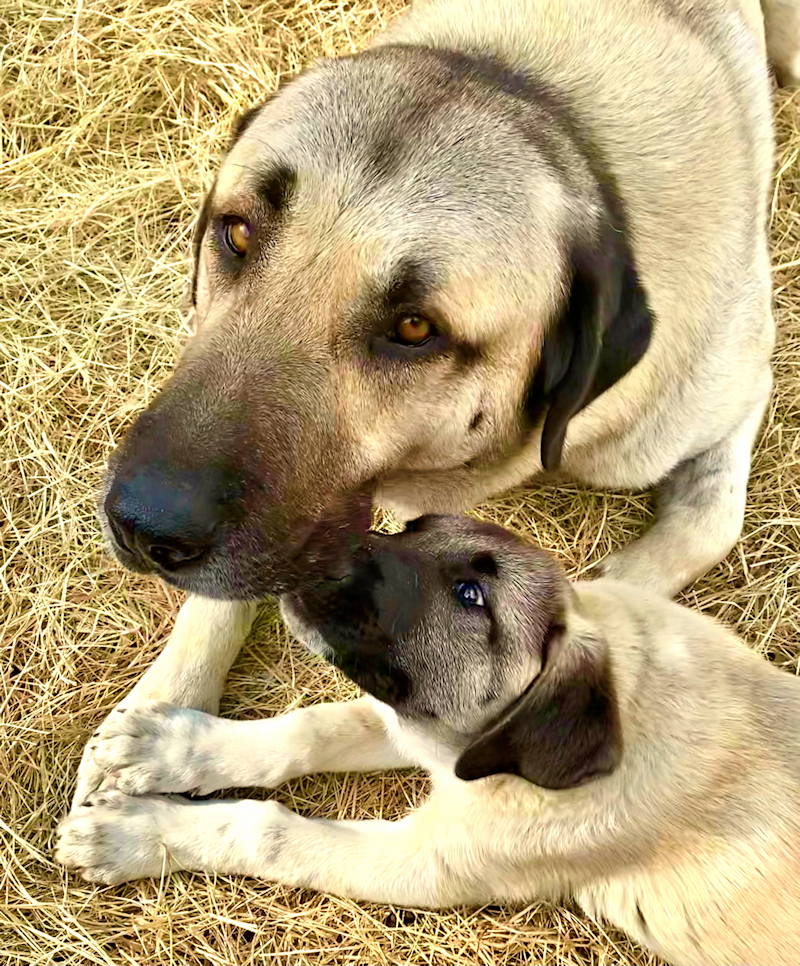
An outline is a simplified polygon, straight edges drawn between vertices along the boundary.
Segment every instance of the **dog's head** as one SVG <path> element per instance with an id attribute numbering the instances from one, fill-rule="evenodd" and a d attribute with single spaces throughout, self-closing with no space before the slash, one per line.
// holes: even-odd
<path id="1" fill-rule="evenodd" d="M 514 454 L 541 430 L 542 464 L 557 468 L 568 422 L 574 414 L 623 375 L 646 349 L 651 324 L 626 245 L 622 213 L 558 102 L 528 79 L 487 61 L 423 49 L 385 47 L 309 69 L 244 121 L 202 209 L 197 232 L 192 335 L 173 376 L 112 457 L 101 503 L 101 518 L 119 557 L 130 566 L 156 571 L 178 586 L 213 596 L 250 597 L 284 588 L 303 565 L 303 548 L 313 522 L 338 513 L 351 528 L 379 482 L 407 472 L 480 471 Z"/>
<path id="2" fill-rule="evenodd" d="M 368 546 L 325 578 L 281 599 L 282 611 L 292 632 L 310 648 L 324 656 L 369 693 L 393 707 L 401 716 L 426 719 L 467 740 L 455 770 L 459 778 L 474 779 L 497 773 L 513 773 L 549 789 L 571 787 L 613 770 L 619 754 L 619 731 L 614 691 L 604 641 L 569 631 L 570 588 L 553 559 L 500 528 L 463 518 L 423 517 L 402 534 L 388 537 L 370 534 Z"/>

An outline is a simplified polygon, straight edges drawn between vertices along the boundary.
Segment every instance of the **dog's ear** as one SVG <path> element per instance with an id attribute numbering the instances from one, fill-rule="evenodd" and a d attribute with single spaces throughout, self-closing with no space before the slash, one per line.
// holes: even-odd
<path id="1" fill-rule="evenodd" d="M 258 115 L 262 109 L 271 99 L 273 95 L 270 95 L 267 99 L 249 108 L 242 113 L 236 116 L 231 127 L 230 139 L 227 150 L 230 151 L 237 142 L 242 136 Z"/>
<path id="2" fill-rule="evenodd" d="M 217 181 L 216 176 L 214 181 L 203 199 L 195 225 L 192 241 L 192 270 L 189 287 L 184 300 L 183 309 L 185 316 L 196 306 L 198 265 L 203 240 L 209 224 L 212 200 Z"/>
<path id="3" fill-rule="evenodd" d="M 457 762 L 455 772 L 458 778 L 469 781 L 495 774 L 515 774 L 545 789 L 564 789 L 574 787 L 613 771 L 620 757 L 620 738 L 617 711 L 607 659 L 576 643 L 567 644 L 563 638 L 553 647 L 541 674 L 510 708 L 466 749 Z M 552 650 L 566 652 L 559 656 L 553 655 Z"/>
<path id="4" fill-rule="evenodd" d="M 625 239 L 624 217 L 612 214 L 610 203 L 592 239 L 576 243 L 571 254 L 571 285 L 562 316 L 546 334 L 537 370 L 527 401 L 528 412 L 535 420 L 546 407 L 541 443 L 542 466 L 549 472 L 558 468 L 569 420 L 626 374 L 641 358 L 649 345 L 653 321 Z"/>

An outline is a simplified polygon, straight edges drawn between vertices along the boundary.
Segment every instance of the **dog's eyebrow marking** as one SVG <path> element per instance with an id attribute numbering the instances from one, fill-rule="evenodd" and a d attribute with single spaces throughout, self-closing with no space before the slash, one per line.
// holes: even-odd
<path id="1" fill-rule="evenodd" d="M 261 176 L 256 188 L 257 194 L 266 201 L 273 210 L 277 212 L 282 211 L 290 200 L 296 181 L 296 173 L 286 165 L 279 165 Z"/>
<path id="2" fill-rule="evenodd" d="M 398 264 L 393 277 L 385 291 L 381 300 L 387 307 L 413 309 L 423 304 L 430 290 L 432 282 L 432 272 L 424 269 L 421 264 L 411 259 L 405 259 Z"/>
<path id="3" fill-rule="evenodd" d="M 399 156 L 403 147 L 402 136 L 396 132 L 385 130 L 377 135 L 368 149 L 366 168 L 378 182 L 384 182 L 388 180 L 399 170 Z"/>

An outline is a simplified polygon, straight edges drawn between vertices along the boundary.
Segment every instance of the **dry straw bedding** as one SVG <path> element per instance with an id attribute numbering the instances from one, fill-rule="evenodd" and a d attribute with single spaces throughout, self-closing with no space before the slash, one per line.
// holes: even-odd
<path id="1" fill-rule="evenodd" d="M 196 205 L 235 115 L 316 55 L 355 50 L 388 10 L 366 0 L 238 3 L 233 0 L 74 0 L 0 0 L 0 233 L 0 624 L 2 691 L 0 762 L 0 962 L 12 964 L 248 964 L 252 963 L 641 964 L 655 961 L 619 935 L 567 908 L 457 910 L 445 913 L 397 911 L 236 878 L 182 875 L 115 888 L 94 888 L 54 866 L 51 857 L 54 823 L 68 805 L 79 755 L 87 735 L 134 683 L 161 648 L 182 599 L 175 591 L 125 572 L 104 556 L 93 514 L 93 496 L 107 452 L 169 371 L 181 331 L 187 248 Z M 776 312 L 781 336 L 776 353 L 777 392 L 754 462 L 744 536 L 727 561 L 690 589 L 685 602 L 735 625 L 753 647 L 795 674 L 800 646 L 800 472 L 800 291 L 795 280 L 800 261 L 800 94 L 776 95 L 779 155 L 772 215 Z M 548 546 L 574 575 L 638 532 L 651 511 L 647 497 L 536 489 L 511 494 L 480 511 Z M 353 687 L 291 645 L 269 605 L 231 676 L 223 713 L 249 717 L 352 694 Z M 279 797 L 306 815 L 395 818 L 425 793 L 421 776 L 311 778 L 293 783 Z"/>

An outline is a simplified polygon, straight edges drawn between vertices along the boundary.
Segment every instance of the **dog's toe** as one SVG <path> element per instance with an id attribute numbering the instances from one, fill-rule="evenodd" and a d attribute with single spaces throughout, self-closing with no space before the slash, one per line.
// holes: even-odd
<path id="1" fill-rule="evenodd" d="M 122 736 L 139 737 L 157 732 L 159 727 L 159 721 L 174 707 L 166 702 L 160 701 L 148 701 L 141 704 L 125 708 L 117 708 L 115 713 L 110 715 L 97 731 L 96 736 L 104 740 Z"/>

